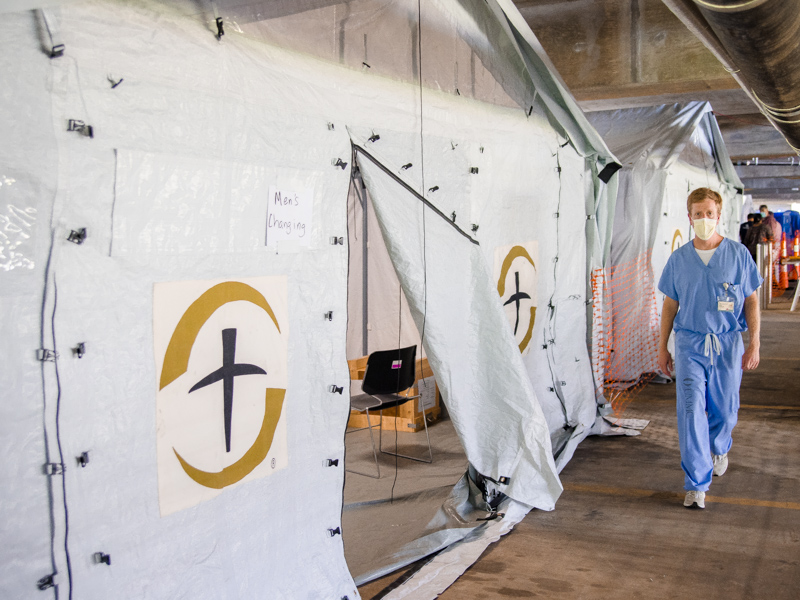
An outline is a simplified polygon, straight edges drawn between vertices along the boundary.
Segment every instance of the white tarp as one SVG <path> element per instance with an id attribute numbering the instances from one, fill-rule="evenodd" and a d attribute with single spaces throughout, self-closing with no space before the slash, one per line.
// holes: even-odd
<path id="1" fill-rule="evenodd" d="M 527 505 L 551 509 L 560 490 L 548 438 L 561 429 L 575 446 L 596 414 L 586 348 L 586 264 L 603 259 L 604 229 L 586 216 L 612 215 L 596 173 L 611 157 L 585 139 L 571 104 L 563 113 L 565 137 L 553 129 L 562 90 L 536 54 L 507 2 L 473 5 L 464 21 L 462 3 L 442 2 L 424 9 L 422 37 L 431 43 L 422 63 L 425 92 L 425 157 L 422 161 L 419 73 L 418 49 L 405 38 L 416 27 L 416 2 L 314 2 L 309 10 L 293 10 L 290 2 L 250 3 L 239 10 L 221 1 L 227 34 L 218 41 L 212 12 L 190 2 L 73 2 L 43 17 L 34 11 L 4 14 L 5 35 L 0 40 L 0 214 L 12 215 L 0 276 L 2 351 L 0 440 L 9 459 L 0 470 L 3 539 L 13 540 L 0 551 L 0 597 L 41 598 L 36 582 L 54 572 L 61 593 L 83 598 L 358 597 L 342 551 L 343 434 L 349 412 L 345 347 L 348 307 L 348 189 L 352 164 L 350 130 L 362 143 L 374 129 L 382 132 L 385 162 L 397 169 L 411 161 L 407 180 L 423 193 L 437 185 L 436 206 L 465 230 L 479 223 L 480 248 L 458 237 L 442 218 L 428 219 L 427 292 L 419 288 L 421 229 L 401 222 L 393 212 L 420 208 L 418 200 L 370 175 L 384 232 L 416 322 L 427 310 L 426 346 L 474 467 L 490 477 L 512 477 L 503 491 Z M 497 247 L 538 242 L 537 315 L 530 352 L 522 360 L 490 269 Z M 187 372 L 161 386 L 170 341 L 193 305 L 220 284 L 247 285 L 274 307 L 274 320 L 256 296 L 235 297 L 201 321 L 189 350 Z M 185 478 L 167 509 L 158 483 L 189 474 L 176 455 L 187 444 L 185 463 L 208 473 L 221 473 L 249 456 L 265 425 L 276 434 L 250 471 L 221 488 Z M 306 238 L 270 242 L 268 204 L 279 189 L 313 201 L 310 211 L 278 220 L 305 225 Z M 478 53 L 456 35 L 454 47 L 434 42 L 482 21 L 502 6 L 516 62 L 489 38 Z M 159 414 L 160 393 L 173 385 L 185 411 Z M 288 32 L 302 31 L 319 45 L 281 50 Z M 205 378 L 231 364 L 256 367 L 236 375 Z M 538 68 L 536 80 L 513 78 L 518 64 Z M 480 62 L 490 55 L 507 70 L 497 78 Z M 286 389 L 279 412 L 264 390 Z M 63 474 L 43 475 L 44 463 L 67 466 Z M 236 391 L 229 411 L 225 408 L 228 380 Z M 48 57 L 56 41 L 65 45 L 64 56 Z M 597 238 L 586 248 L 586 231 L 592 228 Z M 170 439 L 174 422 L 187 430 Z M 257 11 L 278 9 L 270 20 Z M 453 56 L 463 64 L 454 78 Z M 193 446 L 207 436 L 209 447 Z"/>

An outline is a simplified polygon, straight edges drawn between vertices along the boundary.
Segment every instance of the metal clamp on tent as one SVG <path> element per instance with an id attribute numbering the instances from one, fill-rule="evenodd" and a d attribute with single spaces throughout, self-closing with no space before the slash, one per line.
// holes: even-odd
<path id="1" fill-rule="evenodd" d="M 508 476 L 501 476 L 496 480 L 486 475 L 482 475 L 483 478 L 493 483 L 500 485 L 509 485 L 511 478 Z"/>
<path id="2" fill-rule="evenodd" d="M 54 587 L 57 583 L 57 573 L 53 573 L 43 577 L 38 580 L 36 585 L 38 590 L 43 591 Z"/>
<path id="3" fill-rule="evenodd" d="M 216 37 L 219 41 L 224 35 L 223 19 L 219 16 L 215 0 L 211 0 L 211 4 L 214 15 L 214 19 L 217 29 L 217 33 Z"/>
<path id="4" fill-rule="evenodd" d="M 346 169 L 348 163 L 343 161 L 341 158 L 336 158 L 338 159 L 332 160 L 332 165 L 335 167 L 341 167 L 343 171 L 344 170 Z"/>
<path id="5" fill-rule="evenodd" d="M 65 465 L 61 463 L 45 463 L 43 466 L 43 473 L 49 476 L 62 475 L 66 469 Z"/>
<path id="6" fill-rule="evenodd" d="M 77 230 L 71 230 L 67 238 L 67 241 L 80 245 L 83 244 L 87 237 L 87 228 L 81 228 Z"/>
<path id="7" fill-rule="evenodd" d="M 85 468 L 89 463 L 90 460 L 88 451 L 86 451 L 81 453 L 76 459 L 77 463 L 81 468 Z"/>
<path id="8" fill-rule="evenodd" d="M 87 125 L 84 121 L 75 119 L 69 119 L 68 122 L 68 131 L 73 132 L 78 132 L 86 137 L 93 138 L 93 128 L 91 125 Z"/>
<path id="9" fill-rule="evenodd" d="M 41 362 L 55 362 L 59 355 L 56 351 L 42 348 L 43 349 L 37 349 L 36 353 L 37 359 Z"/>
<path id="10" fill-rule="evenodd" d="M 86 352 L 85 347 L 85 343 L 81 341 L 76 347 L 72 348 L 72 352 L 75 357 L 79 359 L 80 359 L 84 356 Z"/>
<path id="11" fill-rule="evenodd" d="M 48 55 L 51 59 L 63 56 L 65 49 L 65 45 L 60 42 L 60 37 L 55 20 L 48 10 L 43 9 L 39 9 L 38 12 L 44 25 L 49 41 Z"/>
<path id="12" fill-rule="evenodd" d="M 106 564 L 107 566 L 111 566 L 111 559 L 110 555 L 102 552 L 97 552 L 93 554 L 93 559 L 95 564 Z"/>

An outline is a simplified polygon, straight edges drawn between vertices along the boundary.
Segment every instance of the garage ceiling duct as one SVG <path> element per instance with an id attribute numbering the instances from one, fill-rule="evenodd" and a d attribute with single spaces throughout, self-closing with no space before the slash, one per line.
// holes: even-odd
<path id="1" fill-rule="evenodd" d="M 797 9 L 797 3 L 791 0 L 664 0 L 665 4 L 695 33 L 732 73 L 769 121 L 781 132 L 794 151 L 800 154 L 800 44 L 800 13 Z"/>

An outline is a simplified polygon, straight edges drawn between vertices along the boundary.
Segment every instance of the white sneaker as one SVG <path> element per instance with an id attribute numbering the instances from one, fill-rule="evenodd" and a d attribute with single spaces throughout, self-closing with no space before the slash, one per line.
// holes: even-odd
<path id="1" fill-rule="evenodd" d="M 718 476 L 722 476 L 726 472 L 728 465 L 727 453 L 720 455 L 713 455 L 713 475 Z"/>
<path id="2" fill-rule="evenodd" d="M 695 508 L 704 509 L 705 507 L 704 500 L 705 496 L 705 492 L 701 491 L 691 490 L 686 492 L 686 496 L 684 502 L 684 506 L 688 508 Z"/>

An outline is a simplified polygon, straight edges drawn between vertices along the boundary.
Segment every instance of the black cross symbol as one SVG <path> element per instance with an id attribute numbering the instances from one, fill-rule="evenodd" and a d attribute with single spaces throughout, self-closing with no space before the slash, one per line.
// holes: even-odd
<path id="1" fill-rule="evenodd" d="M 516 293 L 511 296 L 508 301 L 504 302 L 504 306 L 514 302 L 516 309 L 516 320 L 514 330 L 514 334 L 516 335 L 519 323 L 520 301 L 524 299 L 530 299 L 530 296 L 524 292 L 520 292 L 519 285 L 519 272 L 515 272 L 515 277 Z"/>
<path id="2" fill-rule="evenodd" d="M 234 378 L 241 375 L 260 374 L 267 375 L 266 371 L 257 366 L 249 364 L 235 364 L 235 352 L 237 329 L 222 329 L 223 353 L 223 363 L 222 367 L 203 378 L 190 389 L 190 393 L 216 382 L 222 380 L 224 387 L 224 421 L 226 444 L 226 452 L 230 452 L 232 406 L 234 385 Z"/>

